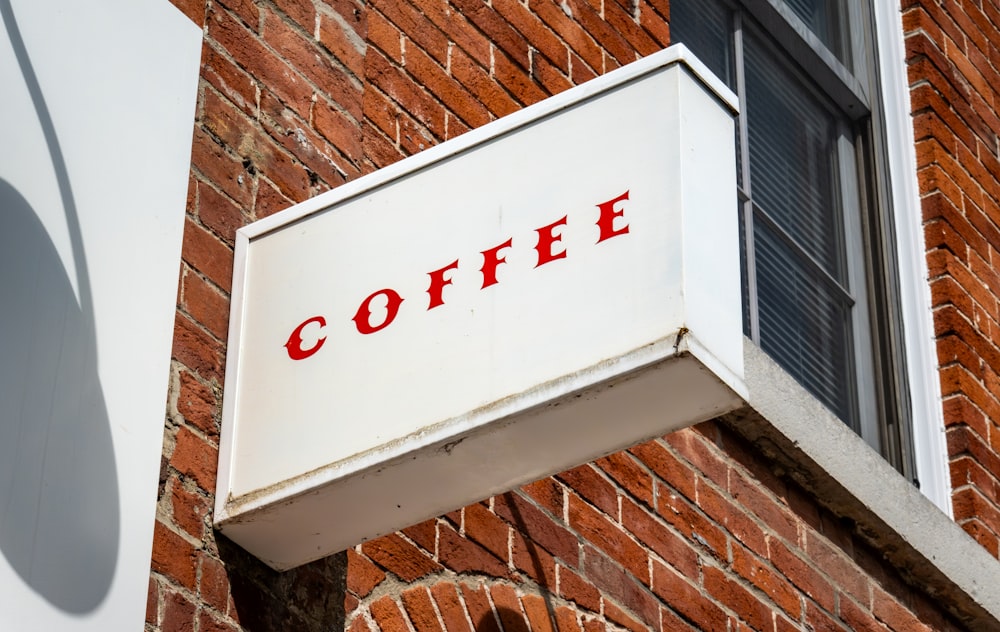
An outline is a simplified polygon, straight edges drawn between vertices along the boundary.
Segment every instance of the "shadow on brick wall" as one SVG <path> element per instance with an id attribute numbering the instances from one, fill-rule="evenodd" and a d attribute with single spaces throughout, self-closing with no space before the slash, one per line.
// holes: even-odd
<path id="1" fill-rule="evenodd" d="M 284 632 L 290 630 L 309 632 L 343 630 L 345 619 L 344 603 L 346 588 L 346 552 L 333 555 L 285 572 L 274 571 L 221 534 L 216 533 L 219 555 L 227 569 L 232 597 L 240 624 L 250 632 Z"/>
<path id="2" fill-rule="evenodd" d="M 492 611 L 488 612 L 480 618 L 475 627 L 476 632 L 531 632 L 522 614 L 506 607 L 497 606 L 496 609 L 496 618 Z"/>

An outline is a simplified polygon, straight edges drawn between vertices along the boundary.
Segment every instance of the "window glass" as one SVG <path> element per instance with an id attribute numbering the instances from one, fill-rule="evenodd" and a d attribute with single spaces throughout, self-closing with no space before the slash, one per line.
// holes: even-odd
<path id="1" fill-rule="evenodd" d="M 872 336 L 856 334 L 856 327 L 869 327 L 866 280 L 852 273 L 865 263 L 848 259 L 863 250 L 862 207 L 855 174 L 858 170 L 852 120 L 827 97 L 829 86 L 822 86 L 788 51 L 797 48 L 775 40 L 741 3 L 722 0 L 674 0 L 671 4 L 671 30 L 673 39 L 684 43 L 735 90 L 742 101 L 737 136 L 743 276 L 745 331 L 754 341 L 845 422 L 861 433 L 860 410 L 873 411 L 874 402 L 858 403 L 858 380 L 870 380 L 871 349 L 857 346 Z M 768 23 L 778 19 L 799 20 L 833 51 L 843 48 L 845 13 L 837 0 L 786 0 L 789 11 L 770 13 Z M 877 431 L 864 438 L 877 447 L 881 439 Z M 798 37 L 802 28 L 784 29 L 784 37 Z"/>

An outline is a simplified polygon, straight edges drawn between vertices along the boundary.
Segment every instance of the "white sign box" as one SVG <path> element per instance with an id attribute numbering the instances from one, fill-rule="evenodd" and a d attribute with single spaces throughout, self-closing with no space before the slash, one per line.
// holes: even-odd
<path id="1" fill-rule="evenodd" d="M 239 231 L 215 522 L 226 535 L 276 569 L 290 568 L 674 429 L 716 416 L 739 405 L 744 394 L 733 113 L 736 98 L 682 47 L 676 46 L 339 188 Z"/>

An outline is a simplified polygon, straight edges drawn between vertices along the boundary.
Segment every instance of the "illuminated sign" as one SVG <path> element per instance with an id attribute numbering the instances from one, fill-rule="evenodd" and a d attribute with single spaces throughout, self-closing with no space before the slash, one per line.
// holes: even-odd
<path id="1" fill-rule="evenodd" d="M 734 96 L 683 49 L 676 46 L 254 224 L 238 234 L 216 521 L 226 535 L 277 569 L 295 566 L 659 434 L 730 411 L 742 402 L 742 339 L 733 131 Z"/>

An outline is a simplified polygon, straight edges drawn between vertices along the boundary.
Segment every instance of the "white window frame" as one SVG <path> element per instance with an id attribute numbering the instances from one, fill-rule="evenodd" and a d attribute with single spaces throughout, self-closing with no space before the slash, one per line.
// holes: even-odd
<path id="1" fill-rule="evenodd" d="M 887 0 L 874 0 L 874 12 L 884 115 L 886 149 L 889 165 L 897 260 L 897 269 L 911 412 L 911 428 L 915 464 L 921 492 L 943 512 L 952 517 L 951 489 L 936 347 L 933 333 L 932 308 L 916 170 L 916 159 L 901 17 L 898 4 Z"/>

